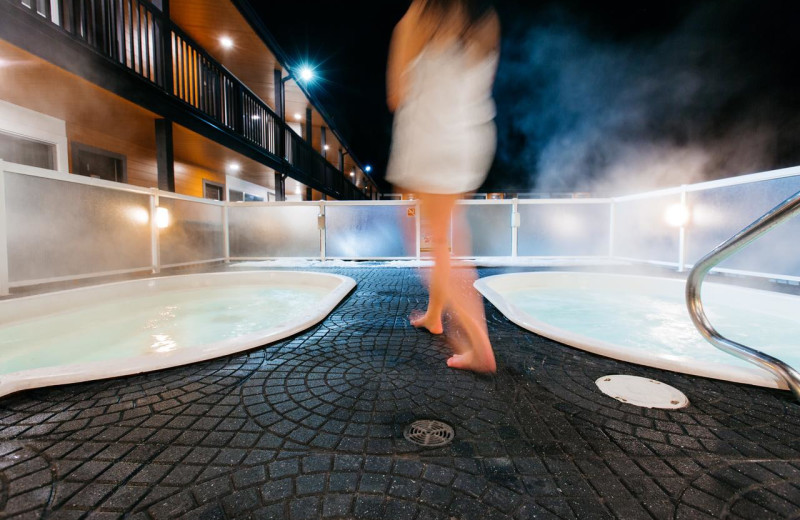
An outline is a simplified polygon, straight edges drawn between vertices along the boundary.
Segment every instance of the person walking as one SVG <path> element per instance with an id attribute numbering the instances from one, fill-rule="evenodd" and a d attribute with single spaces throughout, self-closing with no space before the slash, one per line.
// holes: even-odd
<path id="1" fill-rule="evenodd" d="M 446 361 L 449 367 L 493 374 L 496 370 L 496 363 L 488 333 L 481 297 L 472 285 L 477 276 L 475 268 L 454 265 L 450 255 L 448 232 L 452 215 L 460 243 L 469 247 L 471 240 L 461 212 L 457 211 L 456 200 L 477 189 L 486 178 L 496 148 L 495 108 L 491 93 L 499 55 L 500 24 L 497 15 L 490 3 L 484 0 L 414 0 L 394 30 L 391 41 L 387 71 L 387 103 L 394 116 L 392 144 L 386 179 L 401 190 L 418 194 L 431 237 L 434 265 L 428 281 L 429 301 L 426 311 L 410 317 L 411 324 L 435 334 L 443 333 L 442 315 L 445 309 L 450 310 L 457 326 L 464 334 L 454 334 L 448 339 L 455 353 Z"/>

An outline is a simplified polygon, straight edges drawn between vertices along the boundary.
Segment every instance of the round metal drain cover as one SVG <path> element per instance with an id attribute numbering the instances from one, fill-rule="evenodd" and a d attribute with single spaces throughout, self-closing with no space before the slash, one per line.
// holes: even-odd
<path id="1" fill-rule="evenodd" d="M 595 382 L 599 389 L 605 394 L 619 401 L 641 407 L 651 408 L 676 409 L 688 406 L 689 400 L 682 392 L 667 384 L 643 377 L 623 375 L 610 375 L 599 378 Z"/>
<path id="2" fill-rule="evenodd" d="M 431 447 L 437 447 L 449 444 L 454 439 L 454 431 L 452 427 L 445 423 L 434 420 L 417 420 L 406 427 L 404 431 L 404 437 L 409 441 L 420 446 Z"/>

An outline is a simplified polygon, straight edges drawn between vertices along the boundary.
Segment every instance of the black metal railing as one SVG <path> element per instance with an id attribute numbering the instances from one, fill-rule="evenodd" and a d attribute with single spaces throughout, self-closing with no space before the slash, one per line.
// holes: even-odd
<path id="1" fill-rule="evenodd" d="M 22 0 L 16 3 L 54 24 L 73 37 L 84 42 L 102 54 L 160 87 L 164 89 L 166 81 L 164 64 L 166 60 L 162 41 L 165 27 L 162 15 L 150 2 L 139 0 L 58 0 L 52 4 L 49 0 Z"/>
<path id="2" fill-rule="evenodd" d="M 365 198 L 364 194 L 348 179 L 288 126 L 257 96 L 178 27 L 164 17 L 163 13 L 148 0 L 57 0 L 52 10 L 50 0 L 5 0 L 24 8 L 119 64 L 202 113 L 228 131 L 238 135 L 281 161 L 285 161 L 298 179 L 322 187 L 338 198 Z"/>
<path id="3" fill-rule="evenodd" d="M 172 55 L 172 75 L 173 81 L 172 94 L 207 115 L 229 130 L 237 131 L 237 101 L 240 82 L 220 65 L 178 28 L 173 26 L 171 30 L 170 39 Z"/>

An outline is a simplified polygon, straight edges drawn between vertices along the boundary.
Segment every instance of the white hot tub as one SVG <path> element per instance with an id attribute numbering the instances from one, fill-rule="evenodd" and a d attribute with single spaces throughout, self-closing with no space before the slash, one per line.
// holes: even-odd
<path id="1" fill-rule="evenodd" d="M 308 328 L 324 319 L 356 285 L 350 277 L 311 272 L 281 271 L 251 271 L 182 275 L 121 282 L 0 301 L 0 396 L 29 388 L 93 380 L 152 371 L 232 354 L 282 339 Z"/>
<path id="2" fill-rule="evenodd" d="M 641 276 L 572 272 L 530 272 L 490 276 L 476 281 L 475 287 L 509 319 L 522 327 L 559 342 L 593 353 L 633 363 L 689 374 L 768 387 L 787 389 L 785 382 L 766 370 L 719 350 L 707 342 L 692 324 L 684 299 L 685 282 L 681 280 Z M 706 282 L 702 287 L 704 309 L 715 328 L 728 338 L 771 355 L 796 368 L 800 365 L 800 297 L 786 294 Z"/>

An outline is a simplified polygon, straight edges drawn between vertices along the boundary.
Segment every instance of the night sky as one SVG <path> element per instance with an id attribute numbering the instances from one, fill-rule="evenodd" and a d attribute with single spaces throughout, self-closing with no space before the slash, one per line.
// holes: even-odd
<path id="1" fill-rule="evenodd" d="M 519 191 L 619 193 L 687 183 L 800 164 L 800 30 L 800 2 L 771 0 L 662 1 L 562 0 L 547 2 L 498 0 L 496 4 L 503 28 L 501 58 L 494 91 L 497 105 L 498 153 L 482 191 Z M 406 0 L 298 0 L 265 3 L 249 0 L 290 59 L 315 63 L 320 80 L 311 86 L 360 161 L 373 166 L 375 179 L 383 177 L 391 139 L 391 116 L 385 105 L 385 69 L 391 31 L 410 3 Z"/>

